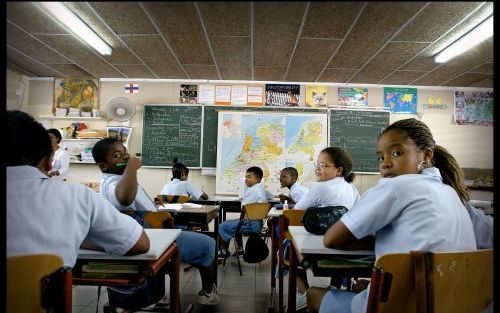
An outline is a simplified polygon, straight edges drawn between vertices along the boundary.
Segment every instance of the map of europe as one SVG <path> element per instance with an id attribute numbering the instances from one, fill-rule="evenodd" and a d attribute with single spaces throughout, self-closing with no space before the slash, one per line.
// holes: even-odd
<path id="1" fill-rule="evenodd" d="M 299 174 L 298 182 L 309 187 L 315 182 L 314 164 L 320 151 L 327 146 L 327 118 L 326 114 L 300 113 L 279 113 L 231 112 L 219 112 L 217 159 L 216 194 L 240 194 L 246 169 L 252 166 L 259 166 L 263 171 L 263 183 L 268 191 L 276 195 L 283 193 L 279 180 L 280 170 L 291 165 L 296 168 Z"/>

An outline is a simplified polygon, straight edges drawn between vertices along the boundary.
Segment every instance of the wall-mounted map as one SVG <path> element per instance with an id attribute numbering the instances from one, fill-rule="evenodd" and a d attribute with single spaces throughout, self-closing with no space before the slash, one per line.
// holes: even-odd
<path id="1" fill-rule="evenodd" d="M 417 114 L 417 88 L 402 88 L 384 87 L 384 107 L 394 113 L 406 113 Z"/>
<path id="2" fill-rule="evenodd" d="M 328 145 L 327 134 L 327 114 L 299 113 L 237 112 L 221 111 L 218 117 L 218 127 L 216 185 L 216 194 L 238 194 L 241 182 L 245 175 L 246 169 L 252 166 L 259 166 L 264 172 L 263 182 L 267 190 L 276 195 L 281 191 L 279 179 L 280 170 L 291 165 L 298 170 L 299 176 L 298 182 L 309 187 L 315 182 L 314 164 L 320 151 Z"/>

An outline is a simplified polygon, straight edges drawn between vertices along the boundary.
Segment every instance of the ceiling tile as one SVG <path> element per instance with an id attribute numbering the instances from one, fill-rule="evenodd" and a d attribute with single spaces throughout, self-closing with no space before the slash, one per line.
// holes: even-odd
<path id="1" fill-rule="evenodd" d="M 451 78 L 480 65 L 491 59 L 493 56 L 493 38 L 490 38 L 479 45 L 466 52 L 463 54 L 452 59 L 435 70 L 416 81 L 412 82 L 412 84 L 421 85 L 440 85 Z"/>
<path id="2" fill-rule="evenodd" d="M 305 3 L 289 2 L 255 2 L 254 7 L 254 66 L 287 66 L 289 62 L 292 50 L 294 46 L 300 26 L 305 7 Z"/>
<path id="3" fill-rule="evenodd" d="M 408 41 L 431 42 L 437 39 L 461 20 L 475 8 L 480 5 L 480 2 L 431 2 L 404 30 L 394 38 L 395 41 Z"/>
<path id="4" fill-rule="evenodd" d="M 361 2 L 311 2 L 307 17 L 301 37 L 320 38 L 327 38 L 342 39 L 346 33 L 364 4 Z M 331 18 L 333 17 L 343 17 L 341 18 Z"/>
<path id="5" fill-rule="evenodd" d="M 140 64 L 132 65 L 125 64 L 121 64 L 119 65 L 115 65 L 118 69 L 124 73 L 129 78 L 156 78 L 144 65 Z"/>
<path id="6" fill-rule="evenodd" d="M 246 2 L 198 2 L 199 7 L 208 33 L 210 37 L 215 36 L 250 36 L 250 3 Z"/>
<path id="7" fill-rule="evenodd" d="M 170 46 L 177 56 L 181 63 L 190 64 L 213 65 L 214 63 L 208 47 L 206 38 L 201 25 L 194 6 L 192 3 L 164 2 L 160 3 L 156 2 L 145 2 L 144 7 L 151 16 Z"/>
<path id="8" fill-rule="evenodd" d="M 416 79 L 426 73 L 427 72 L 421 71 L 406 71 L 398 70 L 393 73 L 385 79 L 378 84 L 382 84 L 401 85 L 407 85 L 412 81 Z"/>
<path id="9" fill-rule="evenodd" d="M 69 61 L 67 59 L 53 51 L 35 39 L 11 24 L 12 23 L 6 23 L 7 27 L 6 31 L 7 37 L 7 44 L 29 55 L 34 58 L 43 63 L 66 63 Z"/>
<path id="10" fill-rule="evenodd" d="M 364 65 L 368 59 L 394 35 L 424 4 L 419 2 L 369 2 L 366 8 L 358 20 L 351 33 L 340 48 L 337 54 L 328 66 L 330 68 L 358 68 Z"/>
<path id="11" fill-rule="evenodd" d="M 213 37 L 212 40 L 213 51 L 219 67 L 221 66 L 225 66 L 246 67 L 250 68 L 250 57 L 249 53 L 250 49 L 250 38 L 246 37 Z"/>
<path id="12" fill-rule="evenodd" d="M 492 62 L 488 62 L 472 70 L 471 71 L 471 72 L 478 73 L 489 74 L 493 74 L 493 64 Z"/>
<path id="13" fill-rule="evenodd" d="M 38 76 L 47 77 L 59 77 L 64 76 L 64 73 L 57 72 L 56 70 L 51 69 L 51 68 L 38 63 L 12 49 L 7 47 L 7 60 L 13 64 L 21 68 L 26 69 L 30 69 L 28 70 Z"/>
<path id="14" fill-rule="evenodd" d="M 254 69 L 254 80 L 273 81 L 282 81 L 286 71 L 286 67 L 265 67 L 255 66 Z"/>
<path id="15" fill-rule="evenodd" d="M 350 82 L 354 82 L 377 83 L 386 76 L 399 67 L 407 60 L 419 52 L 426 46 L 426 44 L 420 43 L 396 42 L 391 42 L 356 75 Z"/>
<path id="16" fill-rule="evenodd" d="M 69 77 L 83 77 L 81 78 L 88 77 L 92 77 L 92 75 L 88 73 L 79 67 L 73 64 L 47 64 L 47 65 L 56 70 L 65 74 Z"/>
<path id="17" fill-rule="evenodd" d="M 320 82 L 343 83 L 345 82 L 357 71 L 356 69 L 342 68 L 327 68 L 323 73 L 318 79 L 317 81 Z"/>
<path id="18" fill-rule="evenodd" d="M 215 65 L 184 65 L 185 69 L 189 73 L 190 77 L 194 77 L 198 79 L 203 79 L 218 80 L 219 78 Z"/>
<path id="19" fill-rule="evenodd" d="M 223 80 L 251 80 L 251 71 L 250 67 L 233 66 L 229 65 L 219 65 L 219 69 Z"/>
<path id="20" fill-rule="evenodd" d="M 492 83 L 493 78 L 492 74 L 467 73 L 466 73 L 462 75 L 443 84 L 443 86 L 455 86 L 459 87 L 466 86 L 470 86 L 479 83 L 486 83 L 490 82 Z M 491 85 L 486 87 L 493 87 L 492 84 Z"/>
<path id="21" fill-rule="evenodd" d="M 7 19 L 15 23 L 30 33 L 38 33 L 61 34 L 69 34 L 66 30 L 61 27 L 42 11 L 31 2 L 7 2 L 7 8 L 6 13 Z"/>
<path id="22" fill-rule="evenodd" d="M 423 56 L 419 55 L 401 68 L 401 70 L 412 70 L 425 71 L 429 71 L 436 67 L 437 63 L 435 62 L 433 57 Z"/>
<path id="23" fill-rule="evenodd" d="M 7 60 L 6 63 L 6 68 L 17 73 L 23 75 L 30 77 L 37 76 L 36 74 L 25 70 L 25 69 Z"/>
<path id="24" fill-rule="evenodd" d="M 120 36 L 132 50 L 134 50 L 139 57 L 161 78 L 167 78 L 188 79 L 182 70 L 182 69 L 164 43 L 159 35 L 153 35 L 149 36 Z"/>
<path id="25" fill-rule="evenodd" d="M 494 87 L 493 82 L 493 76 L 492 76 L 485 79 L 469 85 L 469 87 L 477 87 L 488 88 L 492 88 Z"/>
<path id="26" fill-rule="evenodd" d="M 101 17 L 105 19 L 107 23 L 118 35 L 125 34 L 153 34 L 157 33 L 153 26 L 142 9 L 137 2 L 92 2 L 91 4 Z"/>
<path id="27" fill-rule="evenodd" d="M 300 39 L 292 61 L 289 68 L 287 77 L 284 79 L 291 81 L 303 81 L 312 82 L 316 79 L 327 63 L 329 59 L 339 44 L 338 40 L 305 39 Z"/>
<path id="28" fill-rule="evenodd" d="M 50 46 L 63 55 L 70 55 L 72 60 L 83 69 L 96 77 L 114 77 L 118 78 L 124 76 L 103 60 L 96 54 L 71 35 L 36 35 L 36 37 Z"/>

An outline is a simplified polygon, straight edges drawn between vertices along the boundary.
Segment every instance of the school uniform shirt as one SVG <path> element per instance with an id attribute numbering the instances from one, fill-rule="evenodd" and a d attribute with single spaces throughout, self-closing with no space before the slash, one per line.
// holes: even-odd
<path id="1" fill-rule="evenodd" d="M 53 172 L 55 171 L 59 171 L 59 175 L 56 175 L 52 176 L 52 180 L 53 179 L 63 180 L 68 169 L 69 169 L 70 159 L 68 152 L 61 148 L 59 148 L 55 153 L 53 158 L 51 171 Z"/>
<path id="2" fill-rule="evenodd" d="M 245 192 L 241 201 L 241 205 L 244 205 L 250 203 L 264 203 L 269 201 L 271 196 L 271 200 L 272 198 L 272 194 L 271 194 L 265 190 L 264 186 L 262 183 L 258 183 L 248 188 Z"/>
<path id="3" fill-rule="evenodd" d="M 291 187 L 289 191 L 289 197 L 292 198 L 295 203 L 297 203 L 301 200 L 303 195 L 307 193 L 310 190 L 298 183 L 294 183 Z"/>
<path id="4" fill-rule="evenodd" d="M 360 197 L 357 189 L 353 184 L 349 183 L 342 177 L 337 177 L 327 181 L 318 182 L 314 183 L 310 191 L 308 192 L 296 203 L 294 208 L 304 210 L 313 207 L 338 206 L 345 206 L 349 211 Z"/>
<path id="5" fill-rule="evenodd" d="M 421 174 L 406 174 L 391 178 L 380 178 L 376 186 L 368 190 L 352 209 L 347 212 L 340 219 L 356 238 L 360 239 L 369 235 L 375 235 L 375 253 L 377 258 L 388 253 L 408 252 L 412 250 L 437 251 L 465 251 L 476 250 L 476 244 L 471 220 L 466 209 L 453 188 L 443 183 L 439 170 L 434 167 L 423 170 Z M 352 312 L 366 312 L 368 289 L 354 296 L 351 305 Z"/>
<path id="6" fill-rule="evenodd" d="M 75 266 L 80 245 L 86 239 L 102 247 L 108 253 L 122 255 L 129 251 L 136 243 L 140 237 L 143 229 L 135 220 L 126 215 L 120 213 L 108 202 L 91 189 L 81 184 L 73 184 L 51 179 L 35 167 L 28 166 L 7 167 L 7 223 L 7 256 L 11 256 L 46 253 L 59 255 L 63 260 L 65 266 Z"/>
<path id="7" fill-rule="evenodd" d="M 201 198 L 203 191 L 196 186 L 187 181 L 181 181 L 180 179 L 174 178 L 168 183 L 164 185 L 159 194 L 166 195 L 186 195 L 191 197 L 196 200 L 202 199 Z"/>
<path id="8" fill-rule="evenodd" d="M 481 209 L 477 209 L 468 202 L 466 206 L 468 212 L 471 219 L 476 240 L 476 244 L 478 249 L 486 249 L 493 248 L 493 217 L 486 215 Z"/>
<path id="9" fill-rule="evenodd" d="M 157 211 L 156 205 L 154 203 L 141 186 L 138 186 L 136 197 L 134 201 L 130 205 L 126 206 L 122 205 L 118 200 L 116 196 L 116 187 L 122 177 L 122 175 L 106 173 L 101 173 L 101 195 L 106 199 L 112 203 L 119 211 L 131 210 L 136 211 Z"/>

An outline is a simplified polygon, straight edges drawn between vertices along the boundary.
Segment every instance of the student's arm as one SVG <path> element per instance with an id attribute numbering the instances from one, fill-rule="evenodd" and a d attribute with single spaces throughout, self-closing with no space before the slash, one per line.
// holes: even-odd
<path id="1" fill-rule="evenodd" d="M 368 236 L 361 239 L 357 239 L 343 223 L 339 220 L 326 231 L 323 242 L 326 248 L 333 248 L 345 250 L 353 250 L 374 249 L 374 241 L 372 236 Z"/>
<path id="2" fill-rule="evenodd" d="M 209 196 L 204 192 L 203 193 L 200 197 L 201 198 L 204 200 L 208 200 Z"/>
<path id="3" fill-rule="evenodd" d="M 126 206 L 130 205 L 135 199 L 137 194 L 138 185 L 137 178 L 137 171 L 141 166 L 141 160 L 135 157 L 130 157 L 128 161 L 124 171 L 122 177 L 117 185 L 115 191 L 117 199 L 121 205 Z"/>
<path id="4" fill-rule="evenodd" d="M 149 238 L 143 229 L 140 237 L 136 243 L 125 255 L 135 255 L 145 253 L 150 250 L 150 242 Z"/>

